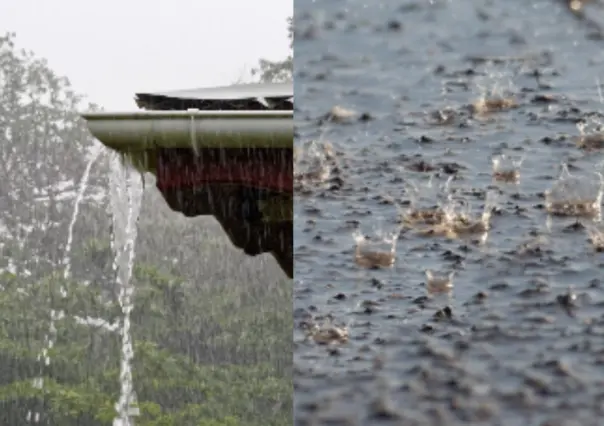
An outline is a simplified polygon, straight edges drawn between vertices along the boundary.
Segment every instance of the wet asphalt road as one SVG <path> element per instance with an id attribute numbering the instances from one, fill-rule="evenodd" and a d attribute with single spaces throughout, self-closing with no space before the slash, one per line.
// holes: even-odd
<path id="1" fill-rule="evenodd" d="M 553 217 L 548 228 L 543 193 L 555 183 L 561 163 L 568 163 L 570 172 L 579 176 L 601 168 L 602 152 L 578 150 L 573 138 L 579 134 L 575 123 L 590 116 L 593 123 L 604 108 L 598 97 L 597 78 L 604 79 L 604 43 L 597 23 L 604 22 L 604 7 L 586 6 L 584 19 L 571 14 L 563 2 L 510 0 L 477 2 L 469 0 L 376 2 L 295 0 L 295 43 L 296 145 L 303 151 L 311 140 L 329 141 L 335 150 L 334 158 L 326 162 L 332 174 L 324 181 L 306 182 L 297 192 L 295 210 L 294 382 L 296 425 L 598 425 L 604 423 L 604 254 L 595 251 L 584 228 L 590 221 Z M 375 270 L 355 266 L 353 232 L 357 229 L 372 237 L 377 231 L 396 232 L 398 210 L 392 199 L 403 206 L 409 201 L 408 181 L 422 185 L 431 175 L 436 185 L 452 176 L 451 189 L 477 213 L 483 208 L 487 191 L 498 195 L 486 244 L 437 237 L 422 238 L 409 231 L 401 231 L 397 244 L 394 267 Z M 523 157 L 519 185 L 493 181 L 491 158 L 498 153 Z M 479 117 L 468 106 L 490 89 L 516 100 L 519 107 Z M 452 297 L 426 297 L 425 269 L 444 274 L 455 271 Z M 348 328 L 348 338 L 321 344 L 308 336 L 310 326 L 328 322 Z M 340 123 L 323 119 L 336 104 L 356 114 Z"/>

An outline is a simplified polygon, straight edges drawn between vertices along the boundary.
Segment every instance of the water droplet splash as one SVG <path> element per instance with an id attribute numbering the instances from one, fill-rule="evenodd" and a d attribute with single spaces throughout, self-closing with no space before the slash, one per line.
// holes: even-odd
<path id="1" fill-rule="evenodd" d="M 349 327 L 347 326 L 334 324 L 331 320 L 322 322 L 313 323 L 307 330 L 306 335 L 307 339 L 311 339 L 316 343 L 322 345 L 334 345 L 346 343 L 349 338 Z"/>
<path id="2" fill-rule="evenodd" d="M 487 62 L 484 75 L 477 77 L 475 81 L 476 86 L 479 92 L 479 97 L 472 105 L 472 111 L 478 115 L 482 115 L 509 110 L 518 106 L 513 96 L 515 90 L 515 86 L 513 82 L 513 73 L 508 69 L 498 69 L 493 62 Z"/>
<path id="3" fill-rule="evenodd" d="M 310 141 L 297 149 L 295 164 L 294 176 L 297 183 L 305 185 L 320 184 L 328 180 L 331 176 L 332 168 L 335 163 L 335 155 L 333 147 L 329 142 L 315 141 Z"/>
<path id="4" fill-rule="evenodd" d="M 353 238 L 355 242 L 355 263 L 362 267 L 371 269 L 384 268 L 388 268 L 394 265 L 396 257 L 396 245 L 399 235 L 399 229 L 390 233 L 385 233 L 377 230 L 375 238 L 368 239 L 365 235 L 358 230 L 353 233 Z"/>
<path id="5" fill-rule="evenodd" d="M 604 179 L 601 173 L 595 172 L 577 176 L 570 174 L 567 164 L 562 164 L 560 176 L 550 189 L 545 192 L 546 200 L 546 209 L 549 214 L 553 216 L 565 216 L 591 218 L 595 221 L 601 220 L 601 205 L 604 186 Z"/>
<path id="6" fill-rule="evenodd" d="M 450 183 L 454 177 L 450 177 L 445 183 L 440 185 L 434 184 L 432 175 L 426 183 L 418 185 L 411 180 L 407 179 L 406 190 L 409 198 L 410 204 L 409 208 L 401 212 L 402 222 L 410 226 L 433 225 L 440 223 L 445 219 L 445 209 L 450 197 Z"/>
<path id="7" fill-rule="evenodd" d="M 604 229 L 598 227 L 593 224 L 586 224 L 585 229 L 589 240 L 593 247 L 596 252 L 604 252 Z"/>
<path id="8" fill-rule="evenodd" d="M 468 239 L 476 242 L 482 244 L 486 242 L 490 228 L 490 221 L 493 210 L 496 206 L 497 202 L 497 194 L 493 191 L 487 191 L 485 198 L 485 204 L 482 213 L 477 217 L 472 213 L 470 205 L 466 199 L 452 196 L 449 199 L 449 203 L 444 209 L 444 219 L 439 223 L 418 230 L 418 235 L 428 237 L 445 237 L 449 239 Z"/>
<path id="9" fill-rule="evenodd" d="M 520 179 L 520 168 L 524 160 L 524 156 L 517 157 L 505 155 L 500 155 L 492 158 L 492 176 L 495 181 L 509 183 L 519 183 Z"/>
<path id="10" fill-rule="evenodd" d="M 584 118 L 576 124 L 576 126 L 579 132 L 579 136 L 575 138 L 575 142 L 578 148 L 588 151 L 598 150 L 599 149 L 604 148 L 604 126 L 600 117 L 595 115 L 591 115 Z"/>
<path id="11" fill-rule="evenodd" d="M 429 294 L 450 293 L 453 288 L 453 279 L 456 272 L 452 272 L 445 276 L 435 276 L 431 270 L 425 270 L 426 280 L 426 287 Z"/>
<path id="12" fill-rule="evenodd" d="M 449 305 L 452 301 L 453 289 L 454 287 L 453 280 L 455 272 L 451 272 L 447 275 L 434 275 L 431 270 L 425 270 L 426 280 L 426 289 L 429 297 L 437 300 L 438 303 L 442 305 L 441 308 Z"/>

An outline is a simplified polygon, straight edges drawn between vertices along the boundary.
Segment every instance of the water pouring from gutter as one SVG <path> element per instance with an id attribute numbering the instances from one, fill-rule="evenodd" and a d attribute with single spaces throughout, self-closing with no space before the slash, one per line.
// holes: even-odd
<path id="1" fill-rule="evenodd" d="M 210 215 L 217 219 L 233 244 L 250 256 L 271 253 L 289 278 L 293 277 L 293 87 L 291 83 L 279 84 L 249 84 L 210 89 L 137 95 L 139 106 L 151 110 L 121 113 L 83 113 L 92 134 L 106 146 L 122 154 L 126 160 L 141 172 L 150 172 L 156 176 L 158 188 L 171 209 L 190 217 Z"/>
<path id="2" fill-rule="evenodd" d="M 64 281 L 70 280 L 71 274 L 71 251 L 73 240 L 75 226 L 88 184 L 92 167 L 104 149 L 100 143 L 97 143 L 90 148 L 89 157 L 76 194 L 74 202 L 74 208 L 68 228 L 68 233 L 63 262 L 63 277 Z M 34 387 L 42 389 L 44 388 L 43 370 L 49 366 L 51 361 L 49 353 L 52 349 L 56 340 L 57 329 L 55 323 L 64 316 L 64 312 L 55 310 L 51 308 L 50 313 L 49 326 L 49 330 L 45 337 L 45 347 L 38 356 L 38 360 L 41 364 L 41 375 L 34 380 Z M 26 419 L 28 421 L 38 422 L 40 414 L 37 412 L 29 412 Z M 64 299 L 67 295 L 67 291 L 63 283 L 60 289 L 60 294 Z"/>
<path id="3" fill-rule="evenodd" d="M 112 242 L 122 318 L 117 325 L 121 336 L 120 395 L 113 426 L 134 426 L 133 418 L 139 414 L 132 378 L 133 345 L 130 327 L 134 288 L 131 282 L 135 252 L 135 244 L 143 191 L 142 173 L 152 173 L 157 179 L 156 186 L 171 209 L 187 216 L 212 215 L 217 219 L 233 244 L 251 256 L 270 252 L 290 279 L 293 274 L 293 86 L 289 83 L 272 85 L 242 85 L 238 87 L 210 89 L 201 100 L 198 93 L 182 92 L 178 94 L 138 95 L 138 105 L 153 111 L 126 113 L 99 112 L 82 114 L 92 134 L 106 146 L 114 151 L 111 163 L 110 201 L 112 216 Z M 258 90 L 265 90 L 265 95 L 258 95 Z"/>
<path id="4" fill-rule="evenodd" d="M 91 149 L 89 153 L 89 159 L 81 179 L 78 191 L 74 203 L 74 208 L 71 220 L 68 229 L 68 234 L 63 262 L 64 270 L 64 279 L 67 280 L 71 277 L 71 250 L 73 242 L 74 230 L 79 213 L 80 207 L 84 197 L 88 184 L 92 167 L 103 151 L 104 147 L 100 143 L 96 142 Z"/>
<path id="5" fill-rule="evenodd" d="M 139 415 L 135 393 L 133 387 L 131 363 L 134 355 L 133 343 L 130 331 L 131 322 L 130 315 L 133 308 L 133 301 L 134 287 L 131 282 L 135 256 L 135 246 L 137 234 L 137 226 L 143 195 L 143 179 L 141 174 L 124 164 L 118 154 L 113 153 L 111 161 L 110 182 L 110 202 L 112 221 L 112 246 L 115 257 L 113 266 L 116 273 L 116 280 L 119 290 L 118 300 L 122 313 L 120 334 L 122 343 L 121 350 L 120 375 L 120 396 L 116 406 L 117 417 L 113 421 L 113 426 L 133 426 L 132 417 Z"/>
<path id="6" fill-rule="evenodd" d="M 136 404 L 136 395 L 133 389 L 131 364 L 134 352 L 130 331 L 130 316 L 133 306 L 132 300 L 134 289 L 130 281 L 135 257 L 135 242 L 137 234 L 137 222 L 142 201 L 143 189 L 142 176 L 139 172 L 124 164 L 119 154 L 111 152 L 109 198 L 112 220 L 112 248 L 115 255 L 113 268 L 116 272 L 116 280 L 119 290 L 118 300 L 122 313 L 122 318 L 117 329 L 114 324 L 109 324 L 112 331 L 118 331 L 122 339 L 120 370 L 120 396 L 116 406 L 117 416 L 114 420 L 114 426 L 133 426 L 132 417 L 139 414 Z M 90 149 L 88 160 L 75 197 L 73 213 L 68 228 L 63 265 L 63 278 L 65 282 L 71 278 L 71 250 L 73 243 L 75 225 L 78 219 L 81 205 L 84 200 L 92 167 L 104 151 L 104 147 L 99 142 Z M 53 349 L 57 333 L 56 322 L 64 317 L 64 312 L 51 309 L 49 330 L 45 338 L 45 347 L 41 352 L 37 360 L 41 363 L 41 375 L 34 380 L 34 387 L 44 389 L 43 371 L 52 363 L 49 352 Z M 41 415 L 37 412 L 29 412 L 26 419 L 29 422 L 38 423 Z M 60 294 L 64 299 L 67 295 L 67 290 L 63 282 L 60 289 Z M 76 317 L 76 322 L 87 325 L 88 319 Z"/>

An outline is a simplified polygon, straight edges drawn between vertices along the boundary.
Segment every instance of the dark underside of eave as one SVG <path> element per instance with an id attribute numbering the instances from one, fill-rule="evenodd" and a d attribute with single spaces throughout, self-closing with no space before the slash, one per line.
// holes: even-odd
<path id="1" fill-rule="evenodd" d="M 239 198 L 237 203 L 228 202 L 232 199 L 228 189 L 224 189 L 220 186 L 214 186 L 205 188 L 170 190 L 161 191 L 165 200 L 172 210 L 179 212 L 188 217 L 211 215 L 220 223 L 233 245 L 249 256 L 257 256 L 264 253 L 270 253 L 274 256 L 281 268 L 289 278 L 293 278 L 293 221 L 269 222 L 244 220 L 236 213 L 230 212 L 227 205 L 241 205 L 246 204 L 245 198 Z M 219 201 L 215 204 L 209 202 L 214 200 Z"/>
<path id="2" fill-rule="evenodd" d="M 257 98 L 228 100 L 214 100 L 192 99 L 177 98 L 151 94 L 136 94 L 136 102 L 139 108 L 150 110 L 181 110 L 196 109 L 204 111 L 231 110 L 231 111 L 246 110 L 250 111 L 273 110 L 293 110 L 293 103 L 291 97 L 274 97 L 258 99 Z"/>
<path id="3" fill-rule="evenodd" d="M 165 200 L 172 210 L 180 212 L 187 216 L 213 215 L 220 223 L 234 245 L 244 251 L 247 255 L 256 256 L 268 252 L 272 254 L 288 277 L 293 279 L 293 233 L 291 220 L 279 221 L 266 221 L 249 213 L 258 211 L 258 201 L 264 197 L 250 195 L 252 191 L 239 188 L 235 194 L 232 185 L 194 185 L 177 189 L 160 189 Z M 293 92 L 289 90 L 269 90 L 264 92 L 252 90 L 249 86 L 235 96 L 228 93 L 224 96 L 232 99 L 221 99 L 214 93 L 197 94 L 192 91 L 180 92 L 178 97 L 169 94 L 137 93 L 135 100 L 139 108 L 147 110 L 174 111 L 184 111 L 192 109 L 203 111 L 293 111 Z M 244 209 L 232 211 L 232 206 L 249 206 L 248 210 Z M 287 158 L 287 164 L 292 164 L 292 158 Z M 225 93 L 236 89 L 224 88 Z M 205 96 L 218 98 L 220 99 L 204 99 Z M 293 155 L 292 151 L 286 154 Z"/>

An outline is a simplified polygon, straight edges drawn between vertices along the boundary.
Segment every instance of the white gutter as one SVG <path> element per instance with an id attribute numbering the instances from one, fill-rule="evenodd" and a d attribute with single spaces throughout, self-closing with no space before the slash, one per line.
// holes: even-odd
<path id="1" fill-rule="evenodd" d="M 87 112 L 80 114 L 87 122 L 90 132 L 105 145 L 120 152 L 145 150 L 159 147 L 176 148 L 181 147 L 206 148 L 216 147 L 227 148 L 243 148 L 260 147 L 293 148 L 293 111 L 210 111 L 188 110 L 186 111 L 148 111 L 126 112 Z"/>

